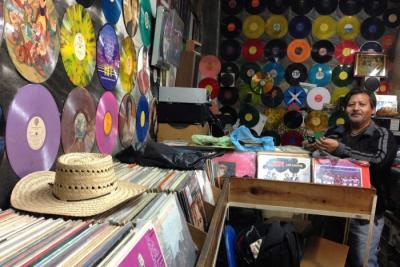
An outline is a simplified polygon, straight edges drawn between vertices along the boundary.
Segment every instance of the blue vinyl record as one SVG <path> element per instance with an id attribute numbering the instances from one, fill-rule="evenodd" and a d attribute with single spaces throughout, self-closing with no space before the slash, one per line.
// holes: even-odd
<path id="1" fill-rule="evenodd" d="M 274 85 L 279 85 L 284 78 L 285 71 L 283 66 L 281 64 L 277 63 L 268 63 L 263 67 L 263 71 L 269 73 L 270 73 L 274 80 Z"/>
<path id="2" fill-rule="evenodd" d="M 332 72 L 328 65 L 326 64 L 321 64 L 317 63 L 312 66 L 309 71 L 308 78 L 310 82 L 310 83 L 318 85 L 316 86 L 318 87 L 322 87 L 326 85 L 330 82 L 332 76 Z"/>
<path id="3" fill-rule="evenodd" d="M 109 23 L 113 25 L 115 25 L 118 21 L 121 14 L 122 6 L 122 0 L 102 0 L 102 10 L 107 21 Z"/>
<path id="4" fill-rule="evenodd" d="M 312 27 L 312 25 L 311 21 L 308 17 L 301 15 L 297 16 L 295 16 L 289 23 L 289 34 L 293 37 L 297 39 L 302 39 L 307 37 L 311 31 Z"/>
<path id="5" fill-rule="evenodd" d="M 305 91 L 302 87 L 298 86 L 290 86 L 284 93 L 284 103 L 288 106 L 292 104 L 294 104 L 300 107 L 302 107 L 306 101 L 307 95 Z"/>
<path id="6" fill-rule="evenodd" d="M 142 95 L 139 98 L 137 105 L 136 120 L 136 129 L 137 137 L 139 142 L 143 142 L 146 138 L 149 128 L 149 105 L 146 97 Z"/>

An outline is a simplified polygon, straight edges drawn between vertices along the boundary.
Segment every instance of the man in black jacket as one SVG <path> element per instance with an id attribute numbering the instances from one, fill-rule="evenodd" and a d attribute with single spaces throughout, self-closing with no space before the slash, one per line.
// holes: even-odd
<path id="1" fill-rule="evenodd" d="M 373 236 L 369 258 L 368 266 L 378 266 L 377 251 L 384 223 L 383 216 L 385 209 L 385 205 L 388 195 L 388 187 L 390 180 L 390 168 L 396 155 L 397 147 L 395 139 L 390 131 L 375 124 L 370 117 L 375 113 L 376 102 L 375 95 L 365 90 L 357 89 L 353 89 L 345 96 L 345 109 L 349 119 L 347 125 L 343 126 L 339 126 L 328 130 L 325 136 L 313 143 L 304 143 L 305 148 L 322 150 L 341 158 L 352 158 L 358 160 L 368 161 L 370 164 L 370 172 L 371 184 L 376 188 L 378 197 L 375 218 L 375 223 L 373 231 Z M 362 265 L 368 233 L 368 225 L 367 221 L 352 219 L 350 225 L 349 243 L 350 247 L 349 256 L 350 266 L 358 267 Z"/>

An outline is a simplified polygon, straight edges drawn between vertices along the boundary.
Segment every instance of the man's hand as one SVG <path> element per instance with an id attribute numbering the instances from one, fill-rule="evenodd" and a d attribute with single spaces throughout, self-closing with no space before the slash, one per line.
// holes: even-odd
<path id="1" fill-rule="evenodd" d="M 315 151 L 317 149 L 316 147 L 316 143 L 314 142 L 310 143 L 306 140 L 302 142 L 302 145 L 304 149 L 311 151 Z"/>
<path id="2" fill-rule="evenodd" d="M 331 153 L 335 151 L 339 146 L 339 141 L 335 139 L 323 137 L 319 139 L 317 139 L 315 145 L 316 149 L 324 150 L 325 151 L 329 153 Z"/>

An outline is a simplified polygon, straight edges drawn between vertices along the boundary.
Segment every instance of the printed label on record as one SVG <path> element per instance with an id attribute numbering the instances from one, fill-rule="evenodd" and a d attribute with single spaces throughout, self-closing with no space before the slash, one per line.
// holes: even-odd
<path id="1" fill-rule="evenodd" d="M 103 124 L 103 128 L 105 135 L 109 135 L 111 133 L 112 127 L 112 117 L 110 113 L 111 112 L 106 112 L 105 116 L 104 117 Z"/>
<path id="2" fill-rule="evenodd" d="M 36 116 L 31 119 L 30 120 L 27 127 L 27 141 L 30 148 L 34 150 L 39 150 L 43 145 L 46 138 L 46 127 L 44 122 L 43 119 L 38 116 Z"/>
<path id="3" fill-rule="evenodd" d="M 81 112 L 78 112 L 76 116 L 74 122 L 75 134 L 75 138 L 79 140 L 79 141 L 83 141 L 84 137 L 85 138 L 87 131 L 87 120 L 85 115 Z"/>
<path id="4" fill-rule="evenodd" d="M 85 40 L 82 34 L 80 32 L 76 34 L 74 38 L 74 48 L 75 56 L 81 61 L 85 58 L 86 52 L 86 45 Z"/>

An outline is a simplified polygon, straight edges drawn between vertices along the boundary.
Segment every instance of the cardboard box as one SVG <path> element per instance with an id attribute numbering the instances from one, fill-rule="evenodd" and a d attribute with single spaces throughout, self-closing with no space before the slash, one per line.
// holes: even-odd
<path id="1" fill-rule="evenodd" d="M 345 245 L 341 244 L 322 238 L 311 238 L 307 243 L 305 248 L 305 252 L 302 260 L 299 267 L 344 267 L 345 265 L 349 247 Z"/>
<path id="2" fill-rule="evenodd" d="M 209 127 L 207 123 L 204 124 L 204 126 L 200 125 L 178 124 L 159 123 L 159 125 L 157 137 L 157 141 L 160 142 L 168 140 L 173 140 L 186 141 L 191 144 L 191 137 L 195 134 L 208 135 L 209 131 Z"/>

